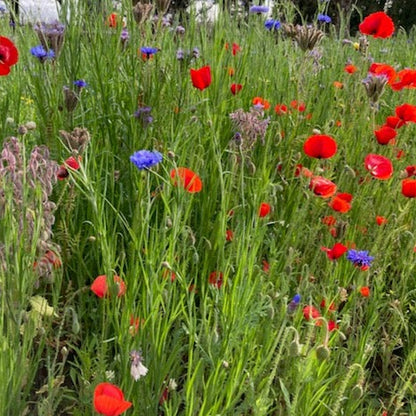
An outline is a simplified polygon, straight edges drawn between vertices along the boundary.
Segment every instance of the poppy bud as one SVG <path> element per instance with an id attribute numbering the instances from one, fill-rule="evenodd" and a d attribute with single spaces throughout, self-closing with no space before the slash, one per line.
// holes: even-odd
<path id="1" fill-rule="evenodd" d="M 323 361 L 329 358 L 330 354 L 330 351 L 328 347 L 324 345 L 321 345 L 317 347 L 316 352 L 317 358 L 321 361 Z"/>

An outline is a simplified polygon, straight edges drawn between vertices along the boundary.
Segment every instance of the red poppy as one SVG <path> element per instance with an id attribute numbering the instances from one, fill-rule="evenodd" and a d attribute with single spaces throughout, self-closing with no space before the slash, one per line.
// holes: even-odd
<path id="1" fill-rule="evenodd" d="M 388 38 L 393 34 L 394 30 L 394 24 L 391 18 L 383 11 L 373 13 L 366 17 L 363 21 L 359 26 L 359 29 L 362 34 L 374 36 L 372 37 L 376 38 Z"/>
<path id="2" fill-rule="evenodd" d="M 343 89 L 344 85 L 343 83 L 338 81 L 334 81 L 333 84 L 334 87 L 338 89 Z"/>
<path id="3" fill-rule="evenodd" d="M 322 217 L 322 223 L 328 226 L 332 226 L 336 224 L 336 218 L 331 215 L 327 216 L 326 215 L 323 219 Z"/>
<path id="4" fill-rule="evenodd" d="M 401 127 L 403 125 L 408 123 L 409 122 L 415 122 L 416 124 L 416 105 L 412 105 L 407 103 L 404 104 L 396 107 L 395 111 L 396 115 L 401 121 L 397 127 Z"/>
<path id="5" fill-rule="evenodd" d="M 214 271 L 210 273 L 208 281 L 209 283 L 218 289 L 220 289 L 223 284 L 223 274 L 222 272 Z"/>
<path id="6" fill-rule="evenodd" d="M 307 168 L 303 167 L 303 165 L 301 164 L 297 164 L 295 167 L 295 169 L 294 176 L 297 177 L 301 175 L 304 177 L 312 177 L 313 175 L 312 171 L 311 171 Z"/>
<path id="7" fill-rule="evenodd" d="M 94 281 L 91 286 L 91 289 L 98 297 L 102 298 L 108 294 L 108 290 L 107 277 L 106 275 L 99 275 Z M 114 278 L 114 282 L 117 284 L 118 288 L 118 292 L 117 296 L 120 297 L 125 294 L 126 290 L 126 286 L 124 282 L 119 276 L 115 275 Z"/>
<path id="8" fill-rule="evenodd" d="M 389 65 L 381 63 L 372 63 L 369 69 L 369 73 L 373 74 L 377 76 L 384 75 L 388 80 L 388 84 L 392 84 L 395 80 L 397 75 L 395 69 Z"/>
<path id="9" fill-rule="evenodd" d="M 80 159 L 81 158 L 76 159 L 72 156 L 65 160 L 64 164 L 74 170 L 78 170 L 80 167 L 80 163 L 79 165 Z"/>
<path id="10" fill-rule="evenodd" d="M 6 37 L 0 36 L 0 76 L 4 76 L 10 74 L 10 67 L 14 65 L 18 62 L 18 51 L 13 42 Z"/>
<path id="11" fill-rule="evenodd" d="M 402 189 L 401 191 L 404 196 L 410 198 L 416 198 L 416 179 L 412 179 L 408 178 L 403 180 L 402 181 Z"/>
<path id="12" fill-rule="evenodd" d="M 268 110 L 270 108 L 270 104 L 269 101 L 266 100 L 261 97 L 254 97 L 252 101 L 252 104 L 256 106 L 262 106 L 264 110 Z"/>
<path id="13" fill-rule="evenodd" d="M 303 102 L 298 102 L 297 100 L 293 100 L 290 102 L 290 106 L 294 109 L 295 109 L 300 112 L 304 112 L 306 108 L 306 104 Z"/>
<path id="14" fill-rule="evenodd" d="M 196 70 L 194 69 L 190 69 L 190 73 L 193 86 L 197 88 L 201 91 L 210 86 L 211 82 L 212 82 L 210 66 L 205 66 L 201 68 Z"/>
<path id="15" fill-rule="evenodd" d="M 338 324 L 334 321 L 333 320 L 329 320 L 328 323 L 328 331 L 331 332 L 339 328 Z"/>
<path id="16" fill-rule="evenodd" d="M 227 229 L 226 232 L 226 241 L 230 241 L 229 242 L 233 241 L 234 238 L 234 234 L 232 230 L 231 229 Z"/>
<path id="17" fill-rule="evenodd" d="M 303 148 L 305 154 L 311 157 L 322 159 L 330 158 L 335 155 L 337 149 L 337 145 L 335 141 L 332 137 L 325 135 L 318 135 L 311 135 L 304 143 Z"/>
<path id="18" fill-rule="evenodd" d="M 174 186 L 178 186 L 178 182 L 187 192 L 192 193 L 196 193 L 202 191 L 202 182 L 200 178 L 196 173 L 189 169 L 184 167 L 180 167 L 171 170 L 170 175 Z"/>
<path id="19" fill-rule="evenodd" d="M 263 258 L 262 265 L 262 270 L 266 273 L 268 273 L 270 270 L 270 265 L 268 261 L 264 259 Z"/>
<path id="20" fill-rule="evenodd" d="M 365 286 L 360 288 L 360 292 L 363 297 L 369 297 L 370 295 L 370 290 L 368 286 Z"/>
<path id="21" fill-rule="evenodd" d="M 232 94 L 235 95 L 242 90 L 243 87 L 242 84 L 237 84 L 233 83 L 230 88 Z"/>
<path id="22" fill-rule="evenodd" d="M 43 257 L 47 261 L 51 264 L 52 264 L 54 268 L 58 268 L 62 266 L 62 263 L 60 258 L 54 251 L 50 250 L 48 250 Z"/>
<path id="23" fill-rule="evenodd" d="M 323 198 L 328 198 L 334 195 L 337 189 L 337 188 L 336 184 L 329 180 L 321 176 L 313 176 L 310 181 L 309 188 L 310 189 L 317 195 Z"/>
<path id="24" fill-rule="evenodd" d="M 332 248 L 322 247 L 321 248 L 322 251 L 326 252 L 327 256 L 330 260 L 335 260 L 342 256 L 348 249 L 347 247 L 340 243 L 335 243 L 333 247 Z"/>
<path id="25" fill-rule="evenodd" d="M 316 319 L 320 317 L 321 315 L 318 309 L 312 305 L 308 305 L 303 308 L 303 312 L 304 318 L 308 321 L 312 319 Z"/>
<path id="26" fill-rule="evenodd" d="M 268 215 L 270 213 L 271 209 L 271 208 L 270 204 L 263 202 L 260 205 L 258 212 L 258 216 L 260 217 L 264 217 Z"/>
<path id="27" fill-rule="evenodd" d="M 398 81 L 392 84 L 391 83 L 391 88 L 396 91 L 401 90 L 404 88 L 416 88 L 416 70 L 409 69 L 400 70 L 397 74 Z"/>
<path id="28" fill-rule="evenodd" d="M 338 212 L 344 213 L 348 212 L 351 208 L 351 202 L 353 197 L 351 194 L 347 193 L 337 193 L 331 200 L 328 204 L 331 208 Z"/>
<path id="29" fill-rule="evenodd" d="M 407 177 L 416 176 L 416 165 L 410 165 L 405 168 L 405 174 Z"/>
<path id="30" fill-rule="evenodd" d="M 233 56 L 235 56 L 238 52 L 242 51 L 241 50 L 240 46 L 236 43 L 232 43 L 232 46 L 231 51 Z M 228 42 L 226 43 L 225 44 L 225 49 L 228 50 L 229 50 L 229 46 Z"/>
<path id="31" fill-rule="evenodd" d="M 386 218 L 382 216 L 378 216 L 377 214 L 376 218 L 376 222 L 379 226 L 383 225 L 388 222 L 387 218 Z"/>
<path id="32" fill-rule="evenodd" d="M 336 311 L 336 306 L 334 302 L 331 302 L 329 306 L 327 308 L 326 304 L 326 300 L 324 299 L 323 298 L 320 304 L 320 307 L 323 309 L 327 309 L 328 312 L 332 312 L 332 313 Z"/>
<path id="33" fill-rule="evenodd" d="M 351 64 L 348 64 L 344 67 L 344 71 L 350 74 L 352 74 L 356 72 L 357 71 L 357 67 Z"/>
<path id="34" fill-rule="evenodd" d="M 287 114 L 288 109 L 286 105 L 282 104 L 277 104 L 274 109 L 275 113 L 278 115 L 282 115 Z"/>
<path id="35" fill-rule="evenodd" d="M 120 388 L 110 383 L 106 382 L 97 385 L 94 391 L 94 397 L 93 402 L 95 411 L 102 415 L 109 416 L 117 416 L 121 414 L 131 407 L 133 403 L 124 400 L 124 395 Z"/>
<path id="36" fill-rule="evenodd" d="M 119 22 L 119 17 L 117 13 L 111 13 L 108 17 L 107 21 L 107 25 L 112 28 L 116 28 L 117 26 L 118 20 Z"/>
<path id="37" fill-rule="evenodd" d="M 392 176 L 393 172 L 393 166 L 391 160 L 381 155 L 373 154 L 368 154 L 365 159 L 365 168 L 369 171 L 371 175 L 381 180 L 387 180 Z"/>
<path id="38" fill-rule="evenodd" d="M 383 125 L 380 129 L 374 131 L 374 133 L 376 137 L 378 143 L 382 145 L 387 145 L 391 141 L 397 136 L 397 133 L 395 129 L 387 125 Z"/>

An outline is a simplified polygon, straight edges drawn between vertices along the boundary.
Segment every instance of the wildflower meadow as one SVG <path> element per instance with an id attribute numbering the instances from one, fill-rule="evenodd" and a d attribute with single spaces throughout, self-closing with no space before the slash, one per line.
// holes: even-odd
<path id="1" fill-rule="evenodd" d="M 0 416 L 106 415 L 267 416 L 381 416 L 416 415 L 416 30 L 404 31 L 389 16 L 389 4 L 372 14 L 361 13 L 359 28 L 346 36 L 350 15 L 345 13 L 335 26 L 327 13 L 329 1 L 318 1 L 314 21 L 304 21 L 291 1 L 276 1 L 272 7 L 255 4 L 246 9 L 222 4 L 215 20 L 192 11 L 169 13 L 169 1 L 88 2 L 62 2 L 59 21 L 19 24 L 18 17 L 9 24 L 9 13 L 0 13 L 0 334 Z"/>

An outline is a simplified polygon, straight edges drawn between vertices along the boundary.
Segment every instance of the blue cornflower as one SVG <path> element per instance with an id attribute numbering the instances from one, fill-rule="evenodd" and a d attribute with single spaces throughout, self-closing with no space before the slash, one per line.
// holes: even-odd
<path id="1" fill-rule="evenodd" d="M 74 85 L 79 88 L 83 88 L 88 86 L 87 82 L 85 80 L 81 79 L 73 81 L 73 85 Z"/>
<path id="2" fill-rule="evenodd" d="M 374 256 L 370 256 L 368 251 L 359 251 L 352 249 L 350 249 L 347 253 L 347 259 L 352 262 L 354 266 L 359 267 L 365 269 L 369 268 L 371 266 L 371 262 L 374 260 Z"/>
<path id="3" fill-rule="evenodd" d="M 320 22 L 325 23 L 331 23 L 332 21 L 331 17 L 327 16 L 329 15 L 322 14 L 318 14 L 317 20 Z"/>
<path id="4" fill-rule="evenodd" d="M 161 162 L 163 158 L 161 153 L 157 151 L 140 150 L 135 152 L 134 154 L 130 156 L 130 161 L 134 163 L 134 164 L 139 170 L 148 169 L 156 165 Z"/>
<path id="5" fill-rule="evenodd" d="M 272 19 L 269 19 L 265 21 L 264 25 L 266 29 L 271 30 L 276 30 L 280 29 L 281 25 L 280 21 Z"/>
<path id="6" fill-rule="evenodd" d="M 269 12 L 269 7 L 260 5 L 253 5 L 255 6 L 251 6 L 249 10 L 250 13 L 256 13 L 258 14 L 265 13 Z"/>
<path id="7" fill-rule="evenodd" d="M 297 308 L 300 302 L 301 298 L 300 294 L 296 294 L 292 299 L 288 305 L 287 308 L 288 313 L 294 313 Z"/>
<path id="8" fill-rule="evenodd" d="M 145 59 L 149 59 L 160 50 L 158 48 L 150 47 L 141 47 L 140 50 L 143 58 Z"/>
<path id="9" fill-rule="evenodd" d="M 36 46 L 31 48 L 30 51 L 33 56 L 39 59 L 42 63 L 46 61 L 48 59 L 53 59 L 55 56 L 55 52 L 51 49 L 47 50 L 46 51 L 42 45 L 38 45 Z"/>

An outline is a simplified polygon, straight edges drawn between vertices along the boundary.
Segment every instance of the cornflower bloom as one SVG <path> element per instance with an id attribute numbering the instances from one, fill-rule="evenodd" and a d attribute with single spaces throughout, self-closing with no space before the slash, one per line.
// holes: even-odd
<path id="1" fill-rule="evenodd" d="M 272 30 L 276 30 L 280 29 L 281 25 L 280 21 L 272 19 L 269 19 L 265 21 L 264 25 L 266 29 L 272 31 Z"/>
<path id="2" fill-rule="evenodd" d="M 51 59 L 55 58 L 55 54 L 53 50 L 52 49 L 46 50 L 42 45 L 38 45 L 30 49 L 31 54 L 35 57 L 38 58 L 41 63 L 44 63 L 47 59 Z"/>
<path id="3" fill-rule="evenodd" d="M 331 17 L 327 16 L 329 15 L 322 14 L 318 14 L 317 18 L 318 22 L 325 23 L 331 23 L 332 21 Z"/>
<path id="4" fill-rule="evenodd" d="M 136 167 L 140 170 L 148 169 L 156 165 L 161 162 L 163 158 L 162 154 L 157 151 L 140 150 L 136 152 L 130 157 L 130 161 L 133 162 Z"/>
<path id="5" fill-rule="evenodd" d="M 367 270 L 371 265 L 371 263 L 374 259 L 374 257 L 369 255 L 369 251 L 359 251 L 354 249 L 350 249 L 347 253 L 347 260 L 351 261 L 354 265 L 354 266 L 359 267 L 363 270 Z"/>
<path id="6" fill-rule="evenodd" d="M 249 12 L 252 13 L 260 14 L 264 13 L 268 13 L 269 11 L 269 7 L 260 5 L 254 5 L 250 7 Z"/>

